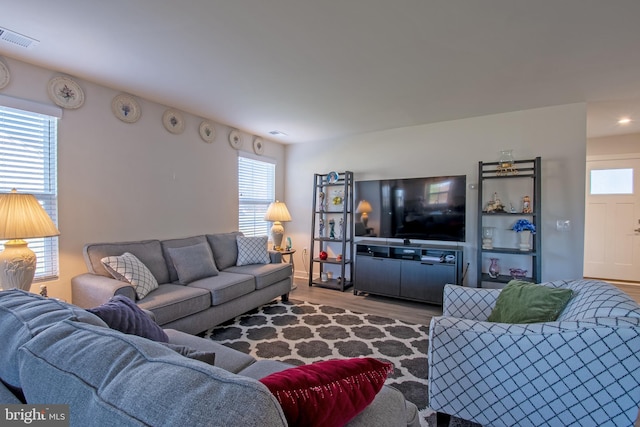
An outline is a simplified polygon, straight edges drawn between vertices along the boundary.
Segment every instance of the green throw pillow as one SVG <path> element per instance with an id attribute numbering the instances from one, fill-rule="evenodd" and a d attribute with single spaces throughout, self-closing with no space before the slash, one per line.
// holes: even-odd
<path id="1" fill-rule="evenodd" d="M 487 321 L 491 322 L 516 324 L 521 323 L 534 323 L 555 321 L 571 298 L 573 293 L 572 289 L 560 288 L 553 288 L 522 281 L 513 280 L 500 292 L 495 306 Z"/>

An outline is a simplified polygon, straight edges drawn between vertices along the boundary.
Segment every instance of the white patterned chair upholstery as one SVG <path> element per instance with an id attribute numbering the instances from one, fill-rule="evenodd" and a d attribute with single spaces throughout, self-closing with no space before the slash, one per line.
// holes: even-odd
<path id="1" fill-rule="evenodd" d="M 614 286 L 600 281 L 577 280 L 547 282 L 545 286 L 571 288 L 574 295 L 556 322 L 527 324 L 507 324 L 486 322 L 501 290 L 475 288 L 447 285 L 444 291 L 443 316 L 432 318 L 429 335 L 429 405 L 433 410 L 488 426 L 634 426 L 640 403 L 640 306 L 627 295 Z"/>

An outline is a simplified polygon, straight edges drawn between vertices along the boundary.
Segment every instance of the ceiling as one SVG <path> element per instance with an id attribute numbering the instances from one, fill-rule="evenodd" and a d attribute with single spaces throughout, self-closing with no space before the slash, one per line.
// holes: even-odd
<path id="1" fill-rule="evenodd" d="M 109 0 L 0 0 L 0 26 L 40 41 L 33 49 L 25 49 L 0 40 L 0 54 L 113 88 L 284 143 L 314 142 L 374 131 L 568 103 L 588 102 L 588 136 L 640 132 L 640 0 L 350 0 L 346 1 L 288 0 Z M 615 124 L 618 117 L 629 114 L 634 121 L 625 128 Z M 288 135 L 274 137 L 268 133 L 276 129 Z"/>

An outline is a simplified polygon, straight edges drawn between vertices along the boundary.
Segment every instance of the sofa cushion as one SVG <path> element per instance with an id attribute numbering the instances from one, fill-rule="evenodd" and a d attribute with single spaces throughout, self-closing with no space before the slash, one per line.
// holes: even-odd
<path id="1" fill-rule="evenodd" d="M 507 323 L 538 323 L 555 321 L 573 295 L 572 289 L 560 288 L 554 288 L 515 280 L 508 283 L 506 287 L 501 291 L 497 299 L 496 304 L 488 318 L 488 322 Z"/>
<path id="2" fill-rule="evenodd" d="M 276 397 L 280 403 L 290 426 L 310 427 L 315 426 L 342 426 L 367 407 L 373 400 L 384 384 L 388 374 L 393 371 L 393 366 L 387 362 L 382 362 L 372 358 L 355 358 L 340 360 L 331 360 L 295 367 L 268 375 L 260 380 Z"/>
<path id="3" fill-rule="evenodd" d="M 73 425 L 181 425 L 188 426 L 207 425 L 286 426 L 286 421 L 278 404 L 267 388 L 255 380 L 233 374 L 212 366 L 183 357 L 162 345 L 139 337 L 75 322 L 64 321 L 37 336 L 19 350 L 20 371 L 24 393 L 29 402 L 63 402 L 69 404 Z"/>
<path id="4" fill-rule="evenodd" d="M 256 289 L 255 284 L 255 278 L 251 275 L 231 273 L 222 270 L 218 276 L 214 276 L 192 282 L 186 287 L 207 290 L 211 295 L 211 305 L 214 306 L 222 304 L 252 292 Z"/>
<path id="5" fill-rule="evenodd" d="M 141 308 L 152 311 L 156 321 L 160 326 L 176 320 L 199 312 L 205 310 L 211 306 L 211 295 L 207 290 L 174 284 L 165 284 L 159 286 L 159 288 L 150 294 L 143 300 L 139 301 L 138 304 Z"/>
<path id="6" fill-rule="evenodd" d="M 67 319 L 89 323 L 106 328 L 108 327 L 99 317 L 80 308 L 52 298 L 44 298 L 38 295 L 17 289 L 0 291 L 0 326 L 3 332 L 0 347 L 0 379 L 11 387 L 20 388 L 20 380 L 18 374 L 18 366 L 17 349 L 31 339 L 57 322 Z"/>
<path id="7" fill-rule="evenodd" d="M 241 236 L 237 236 L 238 254 L 236 265 L 239 266 L 254 264 L 268 264 L 270 260 L 267 247 L 268 241 L 268 236 L 255 236 L 249 237 Z"/>
<path id="8" fill-rule="evenodd" d="M 147 338 L 156 341 L 163 342 L 167 342 L 168 338 L 165 332 L 139 307 L 130 298 L 120 295 L 115 295 L 107 303 L 87 310 L 99 317 L 111 328 L 127 334 L 131 334 Z"/>
<path id="9" fill-rule="evenodd" d="M 199 351 L 215 353 L 215 366 L 219 367 L 229 372 L 238 373 L 255 362 L 254 358 L 248 354 L 243 353 L 226 346 L 207 338 L 204 338 L 173 329 L 165 329 L 171 344 L 178 345 L 183 345 Z"/>
<path id="10" fill-rule="evenodd" d="M 292 269 L 290 264 L 286 263 L 272 264 L 255 264 L 237 267 L 231 267 L 225 270 L 225 272 L 233 273 L 248 274 L 255 277 L 255 285 L 256 289 L 263 289 L 273 284 L 291 277 L 292 275 Z"/>
<path id="11" fill-rule="evenodd" d="M 105 267 L 115 279 L 129 283 L 134 287 L 137 297 L 141 300 L 158 287 L 158 282 L 148 268 L 134 255 L 128 252 L 118 256 L 112 256 L 106 257 L 101 260 Z"/>
<path id="12" fill-rule="evenodd" d="M 177 273 L 179 283 L 185 285 L 200 279 L 217 275 L 218 271 L 214 262 L 210 247 L 207 242 L 202 242 L 195 245 L 177 248 L 168 247 L 167 250 L 171 258 L 172 263 Z"/>
<path id="13" fill-rule="evenodd" d="M 213 366 L 215 365 L 215 357 L 216 353 L 212 351 L 204 351 L 193 348 L 188 346 L 164 342 L 163 345 L 172 350 L 185 357 L 203 362 Z"/>
<path id="14" fill-rule="evenodd" d="M 83 249 L 84 258 L 90 273 L 97 274 L 108 277 L 112 277 L 101 262 L 102 258 L 110 256 L 117 256 L 122 254 L 128 252 L 136 256 L 152 273 L 159 283 L 169 283 L 169 276 L 165 259 L 163 255 L 161 244 L 159 240 L 147 240 L 145 241 L 140 241 L 113 243 L 103 243 L 87 244 Z"/>
<path id="15" fill-rule="evenodd" d="M 223 270 L 229 267 L 236 265 L 237 259 L 238 249 L 236 240 L 237 236 L 244 236 L 241 232 L 236 231 L 236 232 L 213 234 L 205 235 L 211 247 L 216 265 L 219 270 Z"/>
<path id="16" fill-rule="evenodd" d="M 167 267 L 169 275 L 169 278 L 168 282 L 175 283 L 179 281 L 178 273 L 173 263 L 169 252 L 169 248 L 178 248 L 196 245 L 199 243 L 208 243 L 204 235 L 199 235 L 191 237 L 175 239 L 170 239 L 161 241 L 163 255 L 166 260 Z"/>

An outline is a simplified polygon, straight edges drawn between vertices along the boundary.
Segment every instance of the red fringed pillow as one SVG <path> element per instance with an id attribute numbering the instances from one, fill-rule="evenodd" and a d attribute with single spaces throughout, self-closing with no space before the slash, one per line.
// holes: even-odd
<path id="1" fill-rule="evenodd" d="M 393 372 L 393 365 L 370 358 L 353 358 L 342 360 L 330 360 L 292 368 L 272 374 L 259 380 L 267 386 L 279 402 L 290 426 L 343 426 L 369 405 L 383 386 L 388 374 Z"/>

